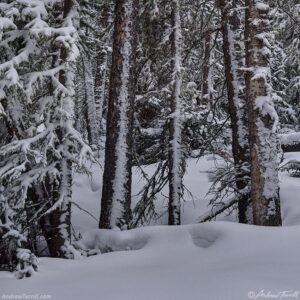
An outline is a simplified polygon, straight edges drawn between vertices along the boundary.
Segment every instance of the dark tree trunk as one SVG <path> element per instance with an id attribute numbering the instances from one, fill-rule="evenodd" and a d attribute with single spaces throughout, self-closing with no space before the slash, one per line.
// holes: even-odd
<path id="1" fill-rule="evenodd" d="M 210 76 L 211 68 L 210 63 L 211 59 L 212 41 L 212 35 L 210 30 L 209 30 L 205 33 L 204 42 L 204 56 L 203 67 L 202 88 L 202 95 L 201 104 L 199 100 L 198 101 L 198 105 L 202 104 L 206 105 L 210 103 L 211 96 L 210 85 Z"/>
<path id="2" fill-rule="evenodd" d="M 68 174 L 64 174 L 65 180 L 61 179 L 59 183 L 50 181 L 50 179 L 46 177 L 45 182 L 44 197 L 47 197 L 45 201 L 51 199 L 50 204 L 48 208 L 50 209 L 53 204 L 57 201 L 61 195 L 60 194 L 61 185 L 63 181 L 66 186 L 68 186 L 68 195 L 64 195 L 65 199 L 60 207 L 57 208 L 44 216 L 41 220 L 40 224 L 43 231 L 44 236 L 46 240 L 50 256 L 60 258 L 71 258 L 65 246 L 71 243 L 71 205 L 70 201 L 65 201 L 71 199 L 72 193 L 71 195 L 72 189 L 71 190 L 72 182 L 72 165 L 70 161 L 67 161 Z M 59 171 L 62 171 L 62 168 L 58 167 Z"/>
<path id="3" fill-rule="evenodd" d="M 105 34 L 101 33 L 96 36 L 103 41 L 96 45 L 96 50 L 97 54 L 94 80 L 94 88 L 95 102 L 97 114 L 98 122 L 100 126 L 100 133 L 104 132 L 103 124 L 102 120 L 105 115 L 105 108 L 107 105 L 106 101 L 107 88 L 108 84 L 109 72 L 111 61 L 112 35 L 113 19 L 112 21 L 111 3 L 108 2 L 107 5 L 101 7 L 101 10 L 98 11 L 97 26 L 99 27 L 106 28 Z"/>
<path id="4" fill-rule="evenodd" d="M 117 0 L 116 4 L 113 47 L 112 64 L 110 80 L 106 135 L 105 158 L 100 220 L 99 228 L 125 227 L 128 226 L 131 219 L 131 198 L 132 156 L 132 137 L 136 74 L 135 70 L 136 60 L 137 34 L 138 4 L 139 0 Z"/>
<path id="5" fill-rule="evenodd" d="M 5 183 L 3 187 L 0 182 L 0 204 L 2 204 L 0 208 L 0 221 L 4 226 L 0 228 L 0 271 L 14 271 L 18 262 L 17 254 L 17 250 L 19 246 L 17 244 L 17 239 L 11 239 L 3 238 L 4 235 L 8 233 L 10 225 L 6 223 L 10 220 L 7 217 L 7 209 L 5 206 L 4 197 L 6 196 L 3 195 Z M 6 115 L 0 115 L 0 147 L 8 144 L 13 141 L 13 139 L 16 135 L 19 139 L 18 129 L 14 126 L 14 122 Z M 2 99 L 1 103 L 5 113 L 8 109 L 8 104 L 7 99 Z M 2 162 L 0 159 L 0 167 L 4 167 Z M 23 244 L 22 247 L 26 247 Z M 15 229 L 14 227 L 10 229 Z"/>
<path id="6" fill-rule="evenodd" d="M 50 212 L 41 220 L 41 224 L 51 257 L 66 258 L 71 258 L 72 255 L 69 253 L 67 248 L 71 241 L 71 208 L 72 186 L 72 161 L 65 157 L 62 160 L 57 162 L 57 167 L 56 167 L 61 175 L 61 177 L 54 182 L 48 178 L 45 179 L 45 189 L 44 187 L 45 197 L 50 198 L 50 207 L 53 205 L 62 197 L 64 198 L 60 206 Z M 68 17 L 73 5 L 73 0 L 64 0 L 63 17 L 64 18 Z M 63 128 L 59 127 L 56 131 L 59 146 L 64 143 L 65 133 Z M 66 85 L 66 71 L 62 69 L 59 73 L 59 81 L 62 85 Z M 59 61 L 64 62 L 67 60 L 67 51 L 63 46 L 60 50 L 60 54 Z M 54 65 L 57 57 L 54 57 Z M 63 189 L 65 194 L 61 195 Z M 64 96 L 60 95 L 61 99 Z"/>
<path id="7" fill-rule="evenodd" d="M 97 116 L 97 112 L 95 100 L 94 87 L 94 80 L 92 72 L 92 67 L 91 58 L 82 56 L 83 75 L 85 90 L 85 102 L 86 108 L 85 112 L 87 125 L 87 132 L 89 144 L 92 145 L 98 149 L 100 148 L 100 116 Z"/>
<path id="8" fill-rule="evenodd" d="M 239 13 L 236 9 L 240 1 L 236 0 L 224 1 L 226 0 L 219 0 L 219 6 L 221 10 L 222 21 L 223 48 L 228 100 L 231 121 L 232 137 L 232 147 L 235 169 L 237 196 L 239 199 L 238 205 L 239 223 L 250 223 L 248 209 L 249 211 L 250 191 L 249 149 L 247 127 L 246 103 L 245 99 L 244 90 L 245 82 L 244 75 L 241 69 L 243 66 L 243 48 L 241 32 L 241 23 Z"/>

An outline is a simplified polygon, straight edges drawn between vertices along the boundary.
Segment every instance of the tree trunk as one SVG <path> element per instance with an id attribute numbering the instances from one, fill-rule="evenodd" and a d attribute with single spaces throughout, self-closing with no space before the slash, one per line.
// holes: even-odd
<path id="1" fill-rule="evenodd" d="M 131 219 L 131 205 L 132 149 L 133 114 L 134 108 L 136 73 L 135 73 L 137 38 L 138 0 L 116 0 L 116 16 L 114 30 L 113 52 L 108 107 L 105 158 L 100 220 L 99 228 L 127 227 Z"/>
<path id="2" fill-rule="evenodd" d="M 198 99 L 198 105 L 202 104 L 206 105 L 210 105 L 211 96 L 211 92 L 212 86 L 211 88 L 212 83 L 211 70 L 212 40 L 212 34 L 210 30 L 209 30 L 205 33 L 204 42 L 204 56 L 203 67 L 202 88 L 202 99 L 201 104 Z"/>
<path id="3" fill-rule="evenodd" d="M 83 57 L 83 61 L 85 90 L 85 102 L 87 106 L 86 113 L 87 111 L 87 128 L 89 144 L 92 145 L 98 149 L 100 148 L 100 121 L 97 117 L 97 113 L 95 100 L 94 87 L 94 79 L 92 73 L 92 66 L 91 61 L 89 57 Z"/>
<path id="4" fill-rule="evenodd" d="M 182 141 L 181 134 L 181 96 L 180 98 L 182 81 L 181 74 L 181 38 L 182 40 L 181 31 L 180 6 L 178 0 L 172 0 L 172 28 L 173 26 L 172 43 L 173 69 L 173 88 L 171 100 L 171 114 L 169 128 L 169 151 L 168 155 L 169 171 L 168 175 L 169 183 L 169 216 L 168 225 L 180 225 L 180 216 L 182 192 L 183 162 L 183 158 L 181 146 Z"/>
<path id="5" fill-rule="evenodd" d="M 251 198 L 253 210 L 253 221 L 255 225 L 276 226 L 281 225 L 281 218 L 279 192 L 277 152 L 276 134 L 277 120 L 278 118 L 271 98 L 270 61 L 270 24 L 268 16 L 269 6 L 261 2 L 253 0 L 246 0 L 246 18 L 245 29 L 246 51 L 246 65 L 247 69 L 246 78 L 246 94 L 249 122 L 249 139 L 250 153 L 251 175 Z"/>
<path id="6" fill-rule="evenodd" d="M 246 100 L 244 92 L 245 84 L 244 72 L 240 69 L 244 67 L 243 58 L 244 46 L 242 43 L 240 14 L 237 9 L 239 5 L 240 0 L 229 0 L 231 1 L 220 0 L 219 5 L 221 10 L 222 22 L 223 48 L 228 101 L 231 121 L 232 137 L 232 150 L 235 168 L 236 188 L 237 188 L 236 197 L 239 198 L 238 206 L 239 220 L 240 223 L 252 223 L 252 219 L 249 202 L 250 200 L 250 180 L 249 149 L 247 127 Z"/>
<path id="7" fill-rule="evenodd" d="M 99 18 L 98 16 L 97 26 L 104 28 L 108 28 L 104 36 L 99 36 L 105 45 L 104 47 L 99 42 L 96 48 L 97 54 L 96 61 L 96 65 L 94 83 L 94 90 L 96 109 L 100 127 L 100 132 L 104 131 L 103 127 L 103 122 L 104 108 L 106 105 L 105 101 L 107 90 L 107 84 L 109 73 L 111 58 L 112 37 L 111 36 L 112 29 L 111 29 L 113 21 L 109 12 L 110 8 L 107 7 L 108 11 L 103 12 L 102 10 L 98 12 Z M 105 16 L 103 19 L 103 15 Z"/>
<path id="8" fill-rule="evenodd" d="M 97 116 L 99 120 L 99 130 L 101 130 L 102 132 L 103 125 L 102 123 L 104 103 L 106 92 L 107 81 L 108 75 L 107 76 L 109 66 L 108 65 L 109 58 L 110 56 L 109 49 L 107 49 L 103 51 L 102 56 L 98 55 L 96 61 L 97 66 L 96 68 L 94 88 L 95 102 L 96 106 Z"/>
<path id="9" fill-rule="evenodd" d="M 56 178 L 56 180 L 45 179 L 45 196 L 50 197 L 50 210 L 43 219 L 41 225 L 43 229 L 51 257 L 68 258 L 73 258 L 73 254 L 70 252 L 71 240 L 71 208 L 72 186 L 73 177 L 72 176 L 72 161 L 66 157 L 62 157 L 56 164 L 61 178 Z M 70 114 L 69 110 L 72 105 L 70 102 L 72 96 L 66 93 L 58 95 L 61 108 Z M 56 129 L 56 135 L 58 140 L 57 145 L 65 147 L 69 147 L 64 144 L 65 135 L 64 123 Z M 59 82 L 64 86 L 70 84 L 67 72 L 71 71 L 64 68 L 59 73 Z M 66 19 L 71 11 L 73 4 L 73 0 L 65 0 L 64 3 L 63 14 L 63 18 Z M 66 62 L 68 55 L 67 50 L 62 46 L 60 53 L 60 60 L 62 63 Z M 70 120 L 65 120 L 62 122 L 73 122 Z M 59 202 L 59 206 L 55 204 Z M 54 205 L 58 207 L 53 208 Z"/>

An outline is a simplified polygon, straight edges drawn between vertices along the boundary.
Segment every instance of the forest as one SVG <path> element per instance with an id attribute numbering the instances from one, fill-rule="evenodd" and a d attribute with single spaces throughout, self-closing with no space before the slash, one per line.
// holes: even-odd
<path id="1" fill-rule="evenodd" d="M 300 201 L 300 0 L 0 0 L 0 295 L 1 299 L 27 299 L 180 300 L 184 299 L 229 300 L 275 298 L 297 299 L 300 295 Z"/>

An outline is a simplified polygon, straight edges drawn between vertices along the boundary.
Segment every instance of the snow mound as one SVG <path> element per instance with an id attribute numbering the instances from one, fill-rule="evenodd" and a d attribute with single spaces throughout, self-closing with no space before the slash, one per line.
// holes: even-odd
<path id="1" fill-rule="evenodd" d="M 40 259 L 39 271 L 30 279 L 18 280 L 9 272 L 0 272 L 0 289 L 3 294 L 47 294 L 52 295 L 52 299 L 59 300 L 71 299 L 76 300 L 88 299 L 119 300 L 193 300 L 197 299 L 210 300 L 237 300 L 248 299 L 249 292 L 258 293 L 262 290 L 276 293 L 282 291 L 300 291 L 300 260 L 299 256 L 300 240 L 300 226 L 293 226 L 278 228 L 263 227 L 244 225 L 228 222 L 213 222 L 203 224 L 176 226 L 157 226 L 140 228 L 128 231 L 113 231 L 97 230 L 87 231 L 82 240 L 86 247 L 103 249 L 108 246 L 117 251 L 89 257 L 79 260 L 67 260 L 44 258 Z M 136 251 L 119 251 L 131 249 Z"/>
<path id="2" fill-rule="evenodd" d="M 80 248 L 87 249 L 96 249 L 102 253 L 117 251 L 138 250 L 144 247 L 148 240 L 148 236 L 143 234 L 139 231 L 127 231 L 113 230 L 99 229 L 96 229 L 85 232 L 82 238 L 77 244 Z"/>

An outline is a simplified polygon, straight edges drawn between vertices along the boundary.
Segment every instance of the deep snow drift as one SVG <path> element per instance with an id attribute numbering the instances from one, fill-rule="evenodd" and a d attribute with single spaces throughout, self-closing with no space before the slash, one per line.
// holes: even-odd
<path id="1" fill-rule="evenodd" d="M 130 232 L 120 232 L 118 241 L 125 248 L 142 248 L 138 250 L 114 252 L 75 261 L 68 261 L 56 259 L 40 259 L 40 272 L 30 279 L 18 280 L 14 279 L 8 274 L 1 274 L 1 292 L 5 294 L 35 294 L 35 293 L 52 295 L 52 299 L 73 299 L 77 300 L 90 299 L 112 299 L 163 300 L 212 299 L 237 300 L 248 299 L 248 295 L 252 290 L 256 293 L 262 290 L 276 292 L 291 290 L 300 290 L 300 262 L 299 253 L 300 237 L 299 232 L 300 226 L 281 228 L 257 228 L 250 226 L 227 222 L 213 222 L 208 224 L 190 225 L 175 227 L 160 226 L 137 229 Z"/>
<path id="2" fill-rule="evenodd" d="M 186 300 L 190 299 L 213 300 L 239 300 L 253 298 L 261 299 L 267 297 L 259 296 L 269 292 L 278 298 L 283 295 L 290 295 L 289 299 L 300 297 L 297 293 L 300 289 L 300 225 L 300 183 L 300 178 L 292 178 L 285 174 L 280 174 L 281 184 L 282 212 L 285 228 L 267 228 L 243 225 L 231 222 L 214 222 L 174 227 L 164 226 L 153 226 L 127 231 L 110 231 L 97 229 L 97 221 L 81 210 L 74 208 L 74 228 L 83 234 L 82 244 L 89 248 L 99 248 L 102 252 L 109 248 L 116 251 L 73 261 L 45 258 L 40 258 L 39 271 L 31 279 L 16 280 L 11 273 L 0 272 L 0 296 L 15 295 L 29 295 L 42 294 L 51 295 L 53 299 L 64 300 L 68 299 L 81 300 L 85 299 L 116 300 Z M 195 223 L 198 217 L 208 210 L 205 195 L 209 187 L 206 171 L 212 170 L 214 162 L 204 157 L 196 165 L 196 160 L 189 160 L 185 183 L 195 197 L 186 201 L 183 208 L 183 224 Z M 99 214 L 101 189 L 100 168 L 93 168 L 94 177 L 92 181 L 83 175 L 78 175 L 74 183 L 74 194 L 76 203 L 93 214 L 97 220 Z M 134 194 L 136 194 L 143 184 L 137 171 L 134 174 Z M 167 205 L 164 196 L 168 192 L 164 190 L 159 198 L 157 206 L 162 210 Z M 157 224 L 165 224 L 166 216 L 162 215 Z M 221 216 L 220 219 L 235 220 L 235 216 Z M 154 166 L 148 166 L 146 172 L 153 173 Z"/>

